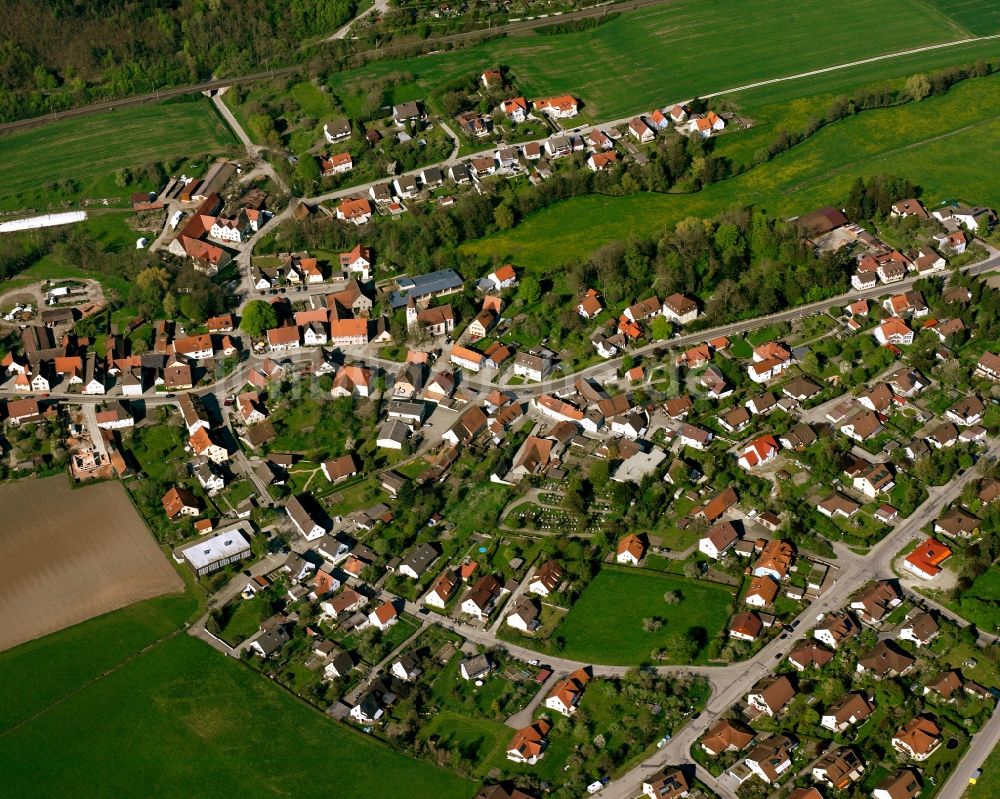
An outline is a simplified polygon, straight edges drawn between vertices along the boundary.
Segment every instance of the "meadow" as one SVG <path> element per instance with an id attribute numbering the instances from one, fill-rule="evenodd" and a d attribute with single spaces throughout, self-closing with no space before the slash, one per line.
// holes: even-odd
<path id="1" fill-rule="evenodd" d="M 115 171 L 122 168 L 137 169 L 152 164 L 188 161 L 187 165 L 204 170 L 208 163 L 204 156 L 221 153 L 235 143 L 234 137 L 206 98 L 123 109 L 79 120 L 65 120 L 0 138 L 0 209 L 47 208 L 55 200 L 75 200 L 80 198 L 121 200 L 134 191 L 153 190 L 160 186 L 136 184 L 122 187 L 116 184 Z"/>
<path id="2" fill-rule="evenodd" d="M 728 621 L 733 601 L 733 590 L 720 585 L 673 576 L 606 566 L 592 581 L 553 635 L 566 641 L 559 654 L 564 657 L 596 663 L 612 662 L 633 665 L 648 661 L 653 650 L 668 646 L 672 638 L 686 635 L 693 628 L 704 628 L 708 641 L 718 635 Z M 655 632 L 645 632 L 643 622 L 648 617 L 664 621 L 662 628 Z M 679 591 L 683 597 L 680 603 L 672 605 L 663 600 L 666 591 Z M 668 648 L 668 662 L 673 662 Z"/>
<path id="3" fill-rule="evenodd" d="M 351 729 L 332 722 L 249 669 L 220 655 L 176 628 L 196 604 L 187 597 L 145 603 L 0 654 L 0 696 L 1 700 L 0 759 L 4 764 L 5 791 L 23 797 L 50 796 L 65 792 L 90 796 L 230 796 L 236 784 L 254 795 L 303 795 L 315 789 L 317 774 L 337 786 L 337 795 L 351 799 L 386 794 L 404 784 L 416 799 L 465 799 L 474 793 L 471 782 L 398 754 Z M 59 751 L 58 769 L 52 767 L 51 752 Z"/>
<path id="4" fill-rule="evenodd" d="M 415 79 L 392 87 L 392 102 L 418 98 L 454 79 L 476 74 L 490 64 L 503 64 L 526 97 L 571 92 L 583 98 L 585 114 L 592 119 L 613 119 L 633 114 L 638 110 L 759 81 L 923 45 L 969 37 L 969 31 L 919 0 L 848 0 L 835 4 L 799 4 L 791 11 L 783 0 L 723 0 L 709 5 L 692 0 L 681 1 L 625 14 L 593 30 L 579 33 L 508 38 L 457 51 L 374 63 L 358 70 L 337 74 L 330 85 L 338 95 L 360 97 L 363 82 L 408 72 Z M 873 29 L 881 33 L 876 42 L 870 34 Z M 974 0 L 983 8 L 986 0 Z"/>
<path id="5" fill-rule="evenodd" d="M 530 269 L 544 270 L 583 259 L 604 244 L 635 235 L 649 237 L 689 216 L 708 218 L 733 205 L 753 204 L 779 216 L 802 215 L 821 205 L 838 202 L 855 179 L 883 173 L 904 176 L 924 188 L 923 200 L 931 206 L 956 197 L 980 204 L 1000 205 L 1000 190 L 996 170 L 983 167 L 995 161 L 992 143 L 1000 132 L 1000 75 L 962 82 L 946 94 L 892 108 L 868 111 L 829 125 L 798 146 L 745 173 L 689 194 L 642 193 L 618 197 L 591 195 L 570 199 L 534 214 L 509 231 L 462 245 L 464 251 L 480 257 L 510 260 Z M 721 137 L 720 152 L 726 147 Z M 731 134 L 738 144 L 739 134 Z"/>

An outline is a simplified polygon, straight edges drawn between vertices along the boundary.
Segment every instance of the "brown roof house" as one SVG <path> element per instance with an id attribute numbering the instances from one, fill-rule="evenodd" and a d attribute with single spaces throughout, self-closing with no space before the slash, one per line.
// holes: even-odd
<path id="1" fill-rule="evenodd" d="M 873 799 L 915 799 L 920 795 L 922 788 L 918 775 L 914 770 L 904 769 L 880 781 L 872 792 Z"/>
<path id="2" fill-rule="evenodd" d="M 739 751 L 746 747 L 753 739 L 756 733 L 744 724 L 730 719 L 723 719 L 713 726 L 700 741 L 702 749 L 710 755 L 717 756 L 727 751 Z"/>
<path id="3" fill-rule="evenodd" d="M 836 733 L 842 733 L 850 727 L 854 726 L 866 720 L 875 710 L 874 703 L 866 696 L 860 693 L 848 693 L 825 711 L 821 718 L 821 726 Z"/>
<path id="4" fill-rule="evenodd" d="M 812 770 L 814 780 L 824 783 L 837 790 L 845 790 L 860 779 L 865 771 L 865 765 L 863 761 L 854 749 L 850 747 L 844 747 L 828 753 L 815 763 Z"/>
<path id="5" fill-rule="evenodd" d="M 883 640 L 878 642 L 874 649 L 858 661 L 856 668 L 859 674 L 870 670 L 877 680 L 887 676 L 899 676 L 909 671 L 915 663 L 915 659 L 888 642 Z"/>
<path id="6" fill-rule="evenodd" d="M 942 743 L 941 731 L 937 724 L 930 718 L 918 716 L 903 725 L 896 733 L 891 741 L 893 748 L 910 758 L 919 762 L 925 760 L 933 754 Z"/>
<path id="7" fill-rule="evenodd" d="M 774 717 L 778 715 L 796 695 L 795 688 L 785 675 L 763 680 L 747 695 L 747 705 L 762 714 Z"/>

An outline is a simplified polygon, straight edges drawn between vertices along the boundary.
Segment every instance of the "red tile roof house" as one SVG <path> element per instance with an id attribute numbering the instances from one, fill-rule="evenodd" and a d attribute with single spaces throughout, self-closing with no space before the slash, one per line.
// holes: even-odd
<path id="1" fill-rule="evenodd" d="M 764 435 L 750 442 L 738 459 L 738 465 L 746 471 L 772 462 L 777 456 L 780 450 L 778 443 L 772 435 Z"/>
<path id="2" fill-rule="evenodd" d="M 614 165 L 618 160 L 617 153 L 613 151 L 601 152 L 591 154 L 587 159 L 587 166 L 594 172 L 602 171 Z"/>
<path id="3" fill-rule="evenodd" d="M 758 638 L 763 628 L 763 622 L 755 612 L 750 611 L 735 614 L 730 621 L 728 633 L 730 637 L 740 640 L 749 641 L 753 641 Z"/>
<path id="4" fill-rule="evenodd" d="M 534 765 L 543 757 L 548 743 L 547 735 L 551 727 L 550 723 L 544 719 L 540 719 L 532 724 L 517 731 L 514 735 L 508 747 L 506 759 L 519 763 Z"/>
<path id="5" fill-rule="evenodd" d="M 616 562 L 622 564 L 638 565 L 645 553 L 645 545 L 641 538 L 633 534 L 628 534 L 618 542 L 616 554 Z"/>
<path id="6" fill-rule="evenodd" d="M 692 518 L 704 518 L 711 524 L 720 518 L 724 513 L 737 504 L 738 497 L 734 488 L 728 487 L 704 504 L 693 509 L 690 514 Z"/>
<path id="7" fill-rule="evenodd" d="M 567 716 L 574 715 L 585 688 L 590 679 L 589 671 L 585 668 L 580 668 L 564 679 L 557 683 L 545 701 L 545 707 Z"/>
<path id="8" fill-rule="evenodd" d="M 943 741 L 940 728 L 932 719 L 926 717 L 918 716 L 903 725 L 896 733 L 891 741 L 892 747 L 910 759 L 920 762 L 930 757 L 939 747 Z"/>
<path id="9" fill-rule="evenodd" d="M 769 576 L 757 576 L 752 579 L 744 600 L 746 604 L 756 607 L 765 607 L 773 603 L 778 594 L 780 589 L 778 584 L 774 579 Z"/>
<path id="10" fill-rule="evenodd" d="M 200 504 L 196 496 L 186 488 L 175 486 L 168 490 L 161 500 L 165 512 L 169 520 L 174 520 L 182 516 L 197 516 L 200 511 Z"/>

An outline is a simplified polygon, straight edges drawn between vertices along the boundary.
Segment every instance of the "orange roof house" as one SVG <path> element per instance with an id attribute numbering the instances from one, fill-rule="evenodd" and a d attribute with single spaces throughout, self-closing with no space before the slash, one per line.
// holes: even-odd
<path id="1" fill-rule="evenodd" d="M 941 566 L 953 553 L 950 549 L 933 538 L 928 538 L 911 552 L 904 560 L 903 567 L 922 578 L 930 580 L 943 570 Z"/>
<path id="2" fill-rule="evenodd" d="M 576 707 L 590 678 L 589 672 L 584 668 L 580 668 L 558 683 L 556 685 L 545 701 L 545 706 L 550 709 L 555 710 L 567 716 L 573 715 L 576 711 Z"/>
<path id="3" fill-rule="evenodd" d="M 622 563 L 631 563 L 636 566 L 644 554 L 645 550 L 645 546 L 642 540 L 636 534 L 628 534 L 618 542 L 616 557 L 617 562 Z"/>

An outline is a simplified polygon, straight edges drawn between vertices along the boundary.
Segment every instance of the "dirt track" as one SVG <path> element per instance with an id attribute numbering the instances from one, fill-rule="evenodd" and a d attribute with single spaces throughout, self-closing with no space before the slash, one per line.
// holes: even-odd
<path id="1" fill-rule="evenodd" d="M 66 476 L 61 475 L 41 480 L 27 480 L 0 487 L 0 506 L 4 512 L 0 525 L 0 651 L 139 601 L 183 589 L 183 582 L 158 547 L 119 482 L 110 482 L 72 490 Z"/>

